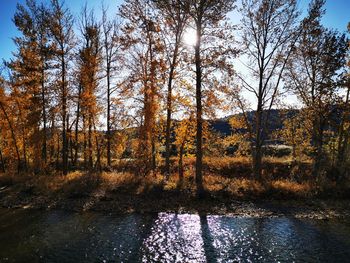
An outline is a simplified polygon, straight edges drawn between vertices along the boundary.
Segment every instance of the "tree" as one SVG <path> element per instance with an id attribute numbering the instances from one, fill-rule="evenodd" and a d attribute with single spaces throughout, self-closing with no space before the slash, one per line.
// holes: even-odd
<path id="1" fill-rule="evenodd" d="M 250 148 L 249 145 L 249 140 L 250 138 L 248 128 L 249 124 L 250 123 L 246 121 L 244 114 L 240 115 L 235 115 L 230 118 L 229 121 L 230 126 L 232 131 L 231 135 L 226 137 L 224 140 L 224 144 L 226 147 L 233 147 L 233 150 L 235 150 L 235 155 L 238 156 L 244 156 L 248 154 Z"/>
<path id="2" fill-rule="evenodd" d="M 86 125 L 88 132 L 87 139 L 87 165 L 90 170 L 93 166 L 93 133 L 95 129 L 96 117 L 98 114 L 98 108 L 96 95 L 98 87 L 98 75 L 101 57 L 100 54 L 100 34 L 99 27 L 95 21 L 93 12 L 88 13 L 86 5 L 82 12 L 81 25 L 81 32 L 83 39 L 83 45 L 80 50 L 79 55 L 79 64 L 80 68 L 79 70 L 81 90 L 80 99 L 80 104 L 82 109 L 82 113 L 84 117 L 84 129 Z M 98 148 L 96 152 L 100 152 Z M 85 133 L 85 128 L 83 132 Z"/>
<path id="3" fill-rule="evenodd" d="M 17 162 L 17 172 L 20 172 L 21 168 L 21 160 L 16 134 L 14 128 L 13 121 L 10 115 L 8 110 L 9 98 L 6 96 L 5 91 L 5 81 L 0 75 L 0 108 L 1 116 L 0 120 L 3 120 L 0 122 L 2 134 L 3 139 L 7 137 L 5 133 L 5 131 L 9 129 L 10 131 L 10 137 L 12 141 L 15 150 Z M 10 153 L 14 151 L 11 147 L 9 150 Z"/>
<path id="4" fill-rule="evenodd" d="M 309 118 L 308 112 L 289 113 L 287 109 L 287 111 L 283 121 L 283 128 L 275 132 L 276 138 L 281 139 L 288 145 L 292 147 L 292 154 L 293 162 L 300 161 L 302 156 L 310 146 L 311 128 L 311 124 Z"/>
<path id="5" fill-rule="evenodd" d="M 159 33 L 159 27 L 156 22 L 157 18 L 156 10 L 151 6 L 149 1 L 143 0 L 128 0 L 121 6 L 120 11 L 122 17 L 126 20 L 123 29 L 122 41 L 125 49 L 129 51 L 128 57 L 126 59 L 125 67 L 129 74 L 123 86 L 126 89 L 137 91 L 139 96 L 135 96 L 136 91 L 132 94 L 137 102 L 141 102 L 141 106 L 139 138 L 139 158 L 143 165 L 139 168 L 146 174 L 156 169 L 156 142 L 157 138 L 156 129 L 156 121 L 158 109 L 158 100 L 160 87 L 164 84 L 163 73 L 165 69 L 164 57 L 163 53 L 164 49 Z"/>
<path id="6" fill-rule="evenodd" d="M 112 123 L 111 122 L 111 107 L 112 101 L 111 97 L 115 89 L 112 89 L 111 85 L 112 85 L 113 72 L 117 69 L 117 62 L 122 60 L 122 59 L 119 53 L 121 50 L 121 44 L 119 39 L 120 31 L 120 25 L 117 20 L 108 20 L 107 15 L 107 11 L 105 7 L 102 7 L 102 44 L 104 51 L 103 55 L 104 63 L 104 70 L 105 68 L 107 91 L 106 89 L 107 97 L 107 113 L 106 120 L 107 132 L 106 136 L 107 140 L 107 165 L 111 167 L 111 141 L 112 137 L 111 130 Z"/>
<path id="7" fill-rule="evenodd" d="M 295 45 L 292 58 L 288 66 L 288 78 L 295 93 L 299 97 L 305 108 L 310 113 L 312 122 L 312 132 L 311 143 L 314 149 L 313 160 L 313 172 L 315 176 L 319 175 L 322 170 L 321 166 L 325 164 L 325 155 L 323 150 L 324 140 L 324 132 L 329 123 L 329 118 L 336 102 L 336 96 L 340 71 L 345 63 L 345 58 L 347 43 L 344 35 L 340 35 L 336 32 L 325 28 L 321 25 L 321 18 L 324 13 L 323 7 L 325 2 L 324 0 L 313 0 L 309 6 L 308 15 L 302 22 L 301 27 L 302 29 L 300 37 Z"/>
<path id="8" fill-rule="evenodd" d="M 350 59 L 348 58 L 346 69 L 347 69 L 344 75 L 342 83 L 346 91 L 345 99 L 341 99 L 340 108 L 342 112 L 340 124 L 338 128 L 338 136 L 337 155 L 336 166 L 340 172 L 340 177 L 344 177 L 345 170 L 348 170 L 348 166 L 349 159 L 347 158 L 348 154 L 347 153 L 350 149 L 349 150 L 350 138 L 350 80 Z M 348 39 L 348 54 L 350 49 L 350 42 Z M 348 32 L 350 32 L 350 23 L 348 23 Z"/>
<path id="9" fill-rule="evenodd" d="M 247 59 L 246 67 L 251 77 L 250 80 L 239 75 L 243 88 L 254 95 L 257 103 L 256 107 L 254 127 L 250 129 L 253 133 L 253 142 L 252 146 L 253 162 L 253 171 L 256 178 L 261 180 L 262 162 L 262 148 L 266 134 L 266 130 L 269 120 L 269 113 L 271 109 L 276 103 L 277 98 L 280 92 L 281 80 L 298 34 L 296 26 L 296 20 L 298 16 L 297 8 L 295 0 L 243 0 L 241 12 L 242 16 L 242 42 L 244 53 Z"/>
<path id="10" fill-rule="evenodd" d="M 161 15 L 160 20 L 162 21 L 161 26 L 163 37 L 164 45 L 166 49 L 167 57 L 167 84 L 166 107 L 166 127 L 165 144 L 166 148 L 165 153 L 165 175 L 167 179 L 170 172 L 170 158 L 171 130 L 173 105 L 173 84 L 176 77 L 176 69 L 179 63 L 181 52 L 182 37 L 188 21 L 188 15 L 185 8 L 181 5 L 181 0 L 169 0 L 165 1 L 153 0 Z"/>
<path id="11" fill-rule="evenodd" d="M 18 105 L 19 110 L 21 107 L 21 119 L 26 121 L 22 126 L 22 131 L 29 134 L 23 134 L 23 138 L 28 137 L 30 147 L 34 147 L 32 155 L 34 159 L 34 166 L 37 171 L 42 165 L 47 163 L 47 143 L 48 139 L 47 124 L 47 109 L 49 106 L 46 84 L 47 78 L 47 72 L 51 67 L 50 62 L 52 55 L 52 47 L 49 39 L 47 25 L 48 27 L 48 10 L 43 4 L 39 5 L 33 0 L 26 0 L 26 6 L 18 4 L 16 12 L 13 19 L 16 26 L 23 36 L 15 38 L 14 41 L 18 49 L 14 60 L 7 64 L 12 72 L 12 81 L 17 90 L 19 96 L 22 100 Z M 24 147 L 28 142 L 23 142 Z M 41 156 L 36 153 L 41 151 Z M 25 156 L 24 160 L 28 159 Z"/>
<path id="12" fill-rule="evenodd" d="M 60 106 L 61 110 L 62 136 L 62 157 L 63 173 L 67 175 L 68 167 L 68 155 L 67 132 L 67 124 L 68 102 L 69 91 L 68 86 L 68 69 L 69 61 L 71 61 L 74 44 L 73 22 L 73 18 L 68 9 L 64 8 L 64 2 L 60 3 L 59 0 L 51 0 L 50 29 L 50 33 L 52 37 L 53 44 L 55 47 L 55 51 L 54 55 L 59 67 L 58 71 L 59 77 L 57 81 L 59 88 Z"/>
<path id="13" fill-rule="evenodd" d="M 220 49 L 219 53 L 215 53 L 215 45 L 212 50 L 211 58 L 203 54 L 204 50 L 202 45 L 208 43 L 209 38 L 212 42 L 215 37 L 214 30 L 225 18 L 227 13 L 231 11 L 234 7 L 233 5 L 234 1 L 191 0 L 182 0 L 182 5 L 187 11 L 190 16 L 193 20 L 196 33 L 196 42 L 194 46 L 194 51 L 196 89 L 196 138 L 196 178 L 195 178 L 197 189 L 197 196 L 200 197 L 204 194 L 202 173 L 203 159 L 203 107 L 202 103 L 203 95 L 203 81 L 204 79 L 203 68 L 209 64 L 214 64 L 213 62 L 220 61 L 220 54 L 228 54 L 232 55 L 232 50 L 229 49 L 230 52 L 226 52 Z M 220 68 L 218 64 L 215 64 L 215 67 Z M 223 46 L 216 46 L 221 48 Z M 221 62 L 225 62 L 222 59 Z"/>
<path id="14" fill-rule="evenodd" d="M 194 116 L 194 112 L 190 112 L 188 118 L 184 118 L 179 122 L 177 124 L 175 128 L 175 135 L 176 137 L 175 144 L 177 148 L 178 154 L 178 166 L 179 182 L 179 186 L 181 187 L 183 183 L 184 175 L 184 171 L 183 160 L 186 153 L 187 152 L 191 151 L 194 145 L 196 131 L 195 128 Z"/>

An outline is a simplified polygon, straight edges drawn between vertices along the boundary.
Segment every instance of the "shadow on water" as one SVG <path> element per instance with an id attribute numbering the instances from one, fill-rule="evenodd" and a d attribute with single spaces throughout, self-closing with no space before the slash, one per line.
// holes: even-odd
<path id="1" fill-rule="evenodd" d="M 350 222 L 345 222 L 290 218 L 286 217 L 274 218 L 238 218 L 226 216 L 170 213 L 117 215 L 97 213 L 77 213 L 58 211 L 0 210 L 0 262 L 279 262 L 347 262 L 350 257 Z"/>
<path id="2" fill-rule="evenodd" d="M 204 247 L 205 255 L 206 260 L 208 263 L 217 262 L 216 248 L 214 246 L 214 239 L 210 231 L 208 223 L 207 215 L 200 215 L 201 235 L 203 242 Z"/>
<path id="3" fill-rule="evenodd" d="M 290 246 L 296 247 L 293 252 L 297 261 L 302 260 L 305 254 L 309 255 L 310 261 L 315 262 L 345 262 L 350 260 L 350 226 L 349 221 L 347 224 L 343 223 L 330 221 L 292 218 L 289 221 L 291 225 Z M 299 242 L 295 242 L 296 239 Z"/>
<path id="4" fill-rule="evenodd" d="M 18 262 L 102 262 L 107 259 L 112 259 L 116 262 L 124 261 L 131 262 L 138 262 L 142 256 L 139 248 L 141 247 L 144 239 L 148 236 L 152 225 L 157 216 L 156 214 L 143 217 L 131 215 L 116 216 L 93 213 L 69 213 L 62 211 L 55 211 L 47 212 L 18 210 L 14 212 L 9 212 L 7 216 L 0 218 L 1 227 L 0 242 L 0 261 Z"/>

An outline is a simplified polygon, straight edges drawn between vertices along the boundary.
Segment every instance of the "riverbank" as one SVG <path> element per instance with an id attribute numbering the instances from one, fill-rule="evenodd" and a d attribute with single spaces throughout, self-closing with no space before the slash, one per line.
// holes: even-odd
<path id="1" fill-rule="evenodd" d="M 332 198 L 324 194 L 317 194 L 315 185 L 306 182 L 302 183 L 293 182 L 289 180 L 273 180 L 263 185 L 253 180 L 233 178 L 223 178 L 218 175 L 210 174 L 205 175 L 204 185 L 207 195 L 201 200 L 196 199 L 194 194 L 195 190 L 192 176 L 186 176 L 180 185 L 178 178 L 174 175 L 165 184 L 159 173 L 148 177 L 137 177 L 130 173 L 120 173 L 106 172 L 93 174 L 78 172 L 73 172 L 66 176 L 60 175 L 45 175 L 35 176 L 22 175 L 0 177 L 0 206 L 6 208 L 60 209 L 76 211 L 101 211 L 120 214 L 131 213 L 135 212 L 140 213 L 166 212 L 185 213 L 222 214 L 243 217 L 274 217 L 285 216 L 299 218 L 327 219 L 336 218 L 350 218 L 350 210 L 349 199 L 345 196 L 332 194 Z M 332 192 L 340 190 L 333 187 Z"/>

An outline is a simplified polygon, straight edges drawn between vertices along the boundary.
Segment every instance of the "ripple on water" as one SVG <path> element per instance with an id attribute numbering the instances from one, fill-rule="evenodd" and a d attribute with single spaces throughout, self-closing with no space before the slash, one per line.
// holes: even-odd
<path id="1" fill-rule="evenodd" d="M 289 218 L 238 218 L 226 216 L 190 214 L 161 213 L 157 214 L 133 214 L 117 216 L 95 213 L 69 213 L 60 211 L 38 212 L 32 211 L 0 211 L 0 262 L 6 261 L 11 262 L 89 262 L 279 262 L 346 262 L 350 257 L 350 224 L 345 222 L 314 220 L 304 220 Z"/>
<path id="2" fill-rule="evenodd" d="M 154 260 L 162 262 L 205 262 L 205 253 L 201 236 L 200 218 L 198 215 L 184 214 L 178 214 L 160 213 L 152 228 L 149 236 L 144 240 L 142 248 L 142 262 L 149 262 Z"/>

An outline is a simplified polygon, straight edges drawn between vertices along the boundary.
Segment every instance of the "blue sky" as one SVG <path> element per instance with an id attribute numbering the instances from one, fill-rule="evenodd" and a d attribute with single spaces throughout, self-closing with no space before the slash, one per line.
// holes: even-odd
<path id="1" fill-rule="evenodd" d="M 12 56 L 11 53 L 15 48 L 11 38 L 19 34 L 18 33 L 12 21 L 12 18 L 16 9 L 16 4 L 25 2 L 25 0 L 0 0 L 0 60 L 4 59 L 8 60 Z M 335 28 L 341 31 L 345 31 L 347 27 L 347 23 L 350 22 L 350 0 L 328 0 L 326 4 L 326 14 L 324 17 L 323 22 L 325 26 Z M 98 10 L 102 3 L 102 0 L 66 0 L 66 4 L 70 9 L 73 14 L 78 14 L 86 1 L 89 7 L 94 7 Z M 117 7 L 123 0 L 104 0 L 105 5 L 109 6 L 109 15 L 114 15 L 117 11 Z M 299 3 L 300 9 L 305 13 L 308 6 L 308 0 L 300 0 Z"/>
<path id="2" fill-rule="evenodd" d="M 15 12 L 17 3 L 25 4 L 25 0 L 0 0 L 0 63 L 3 58 L 7 60 L 12 57 L 12 53 L 15 49 L 12 39 L 15 36 L 19 34 L 12 20 Z M 97 9 L 96 15 L 100 14 L 99 10 L 103 2 L 108 8 L 108 12 L 109 16 L 116 14 L 118 9 L 118 5 L 123 1 L 121 0 L 65 0 L 65 5 L 69 8 L 73 15 L 78 15 L 80 12 L 83 5 L 87 2 L 88 7 Z M 49 0 L 36 0 L 39 2 L 49 2 Z"/>

